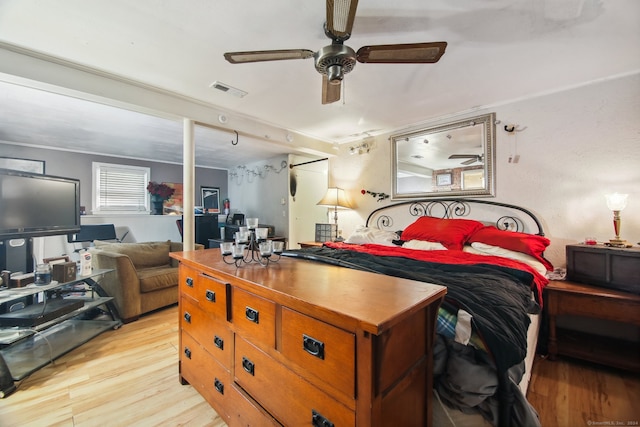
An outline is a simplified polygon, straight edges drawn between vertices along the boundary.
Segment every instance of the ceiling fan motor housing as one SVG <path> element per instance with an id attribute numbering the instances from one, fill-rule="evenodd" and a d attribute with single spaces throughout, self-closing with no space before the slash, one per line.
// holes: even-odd
<path id="1" fill-rule="evenodd" d="M 356 52 L 351 48 L 342 44 L 335 43 L 328 46 L 323 47 L 314 54 L 315 64 L 315 68 L 319 73 L 327 75 L 328 79 L 331 84 L 339 84 L 342 80 L 344 75 L 350 72 L 355 67 L 356 61 Z"/>

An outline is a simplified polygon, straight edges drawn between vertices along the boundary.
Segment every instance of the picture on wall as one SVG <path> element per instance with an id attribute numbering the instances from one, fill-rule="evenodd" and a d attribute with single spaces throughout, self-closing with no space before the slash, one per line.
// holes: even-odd
<path id="1" fill-rule="evenodd" d="M 452 174 L 450 173 L 442 173 L 436 175 L 436 185 L 440 186 L 451 185 L 452 185 Z"/>
<path id="2" fill-rule="evenodd" d="M 215 187 L 201 187 L 201 201 L 202 207 L 204 212 L 209 213 L 220 213 L 220 192 L 219 188 Z"/>
<path id="3" fill-rule="evenodd" d="M 163 215 L 183 215 L 183 183 L 176 183 L 162 182 L 174 190 L 173 195 L 168 199 L 163 202 Z"/>

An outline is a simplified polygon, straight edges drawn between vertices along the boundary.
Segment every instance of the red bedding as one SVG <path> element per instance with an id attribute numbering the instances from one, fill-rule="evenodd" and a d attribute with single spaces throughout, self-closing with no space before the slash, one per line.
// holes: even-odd
<path id="1" fill-rule="evenodd" d="M 491 264 L 514 269 L 523 270 L 532 274 L 534 278 L 531 287 L 539 304 L 542 305 L 542 291 L 549 281 L 546 277 L 542 275 L 532 267 L 522 262 L 498 256 L 484 255 L 479 255 L 457 250 L 433 250 L 429 251 L 404 248 L 399 246 L 389 246 L 374 244 L 357 245 L 338 242 L 326 242 L 325 246 L 336 249 L 343 249 L 367 253 L 380 256 L 396 256 L 429 262 L 434 262 L 446 264 Z"/>

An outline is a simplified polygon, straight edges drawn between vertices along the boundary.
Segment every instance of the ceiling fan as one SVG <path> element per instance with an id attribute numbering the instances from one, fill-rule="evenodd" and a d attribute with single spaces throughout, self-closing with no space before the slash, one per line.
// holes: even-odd
<path id="1" fill-rule="evenodd" d="M 224 54 L 225 59 L 232 64 L 280 60 L 314 58 L 316 70 L 322 75 L 322 104 L 334 103 L 340 99 L 341 85 L 344 75 L 353 70 L 357 62 L 366 63 L 436 63 L 444 53 L 447 46 L 446 42 L 417 43 L 363 46 L 356 52 L 350 47 L 344 45 L 344 41 L 350 38 L 357 7 L 358 0 L 326 0 L 326 21 L 324 28 L 326 36 L 332 40 L 331 44 L 322 48 L 316 52 L 304 49 L 271 50 L 261 51 L 229 52 Z"/>
<path id="2" fill-rule="evenodd" d="M 469 165 L 476 162 L 482 162 L 483 160 L 483 155 L 471 154 L 453 154 L 448 157 L 448 159 L 469 159 L 462 162 L 460 163 L 463 165 Z"/>

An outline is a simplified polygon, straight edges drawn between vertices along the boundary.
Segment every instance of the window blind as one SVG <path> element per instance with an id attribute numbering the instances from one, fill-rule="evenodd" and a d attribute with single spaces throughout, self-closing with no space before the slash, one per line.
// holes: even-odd
<path id="1" fill-rule="evenodd" d="M 94 209 L 94 213 L 103 212 L 145 212 L 149 211 L 149 197 L 146 188 L 149 181 L 150 172 L 150 168 L 122 165 L 99 163 L 94 163 Z"/>

